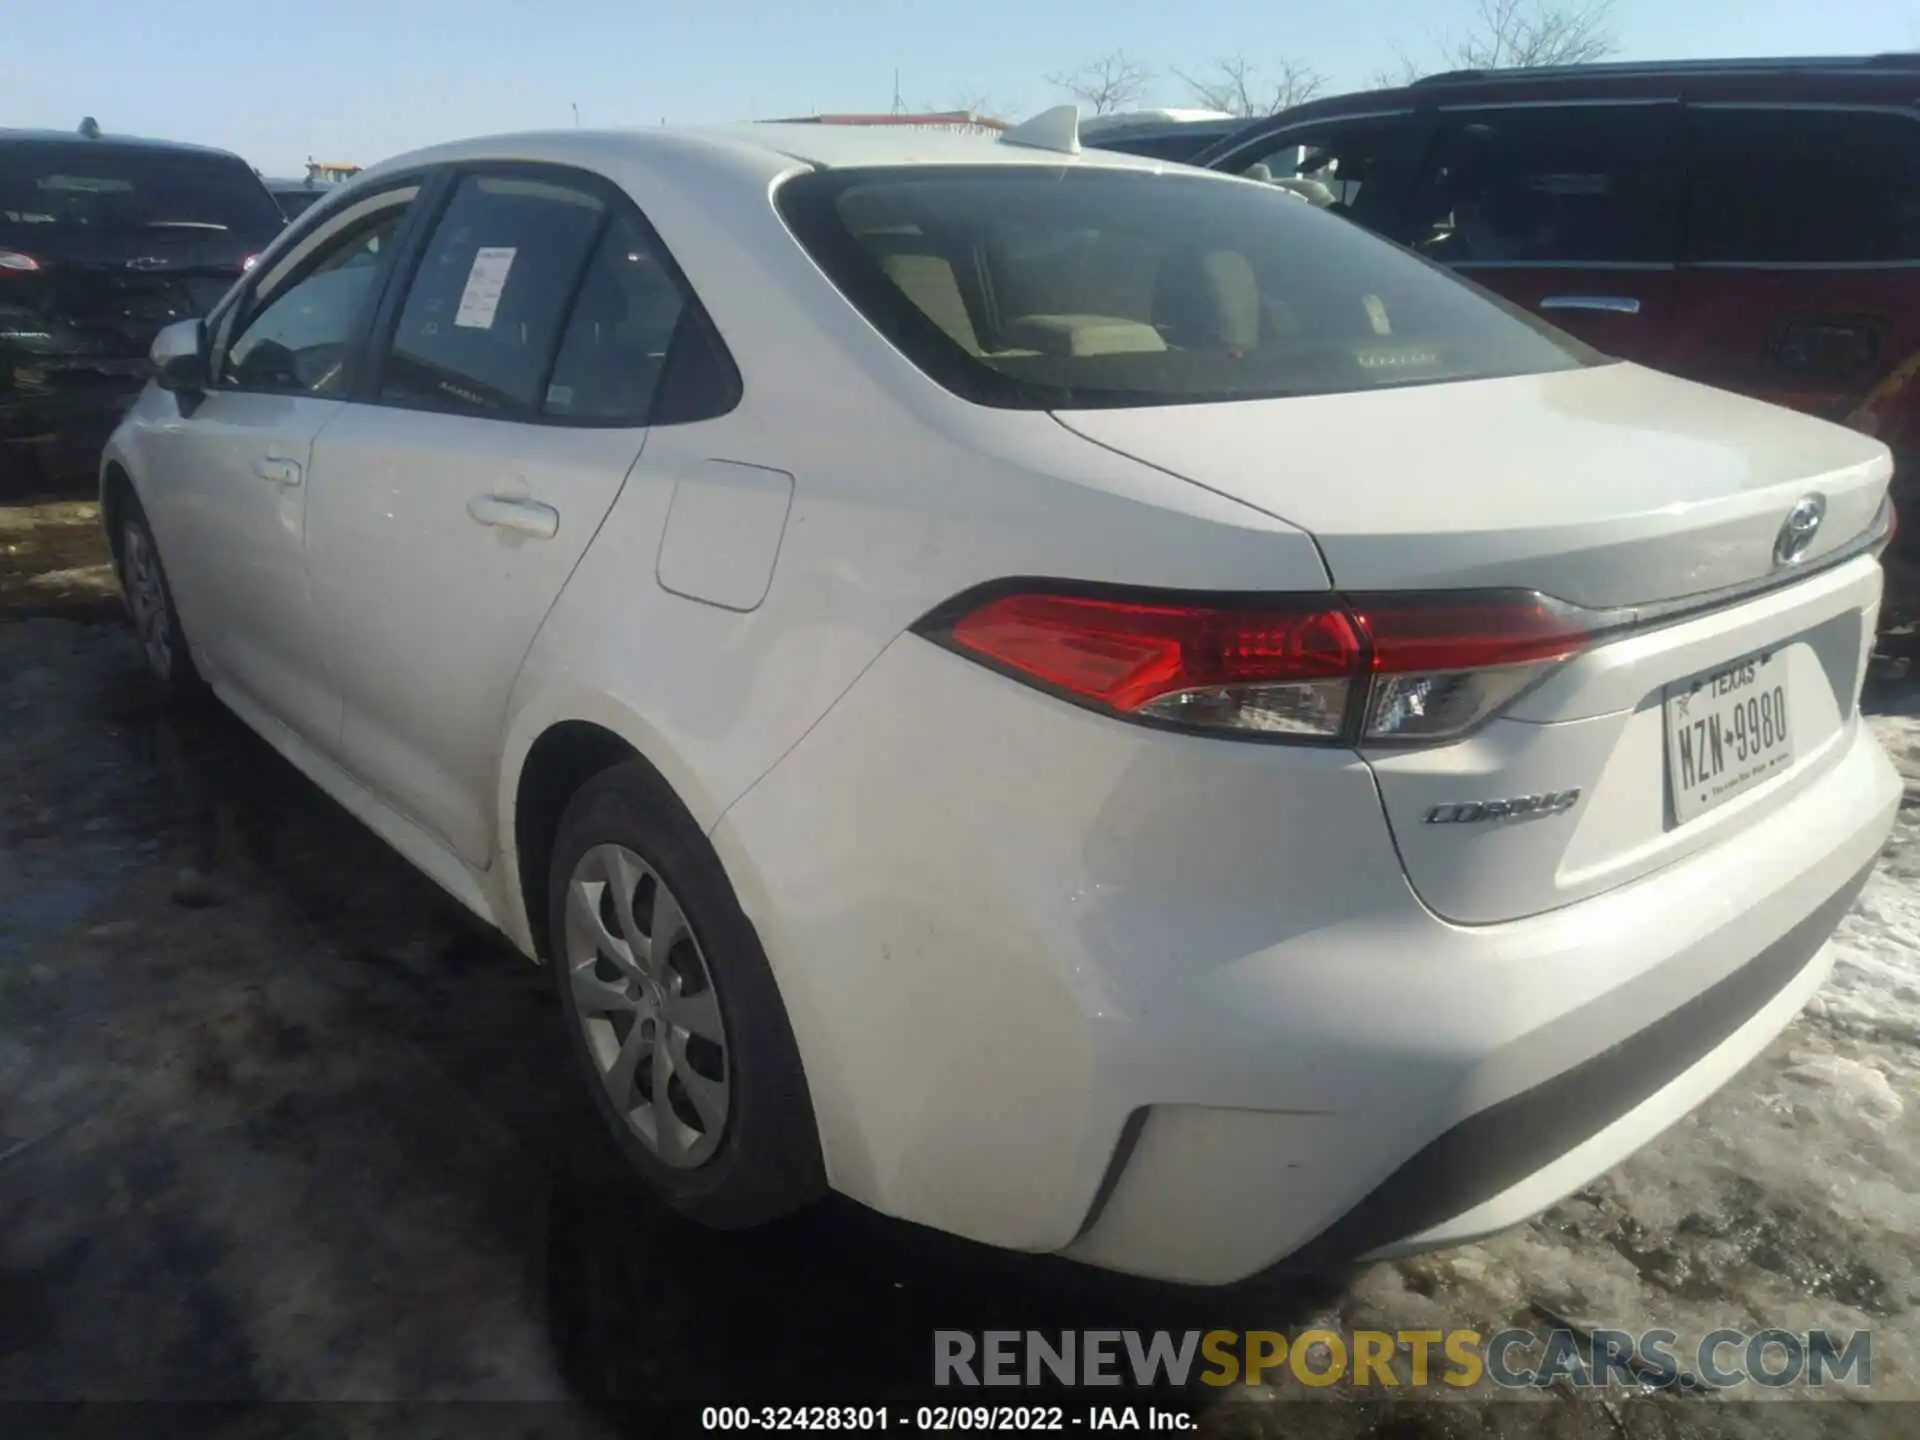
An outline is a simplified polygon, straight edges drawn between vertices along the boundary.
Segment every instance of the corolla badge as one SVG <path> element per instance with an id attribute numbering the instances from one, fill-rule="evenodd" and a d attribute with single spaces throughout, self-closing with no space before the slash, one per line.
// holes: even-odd
<path id="1" fill-rule="evenodd" d="M 1811 493 L 1796 501 L 1789 511 L 1776 539 L 1773 555 L 1776 566 L 1792 565 L 1805 557 L 1811 548 L 1824 519 L 1827 503 L 1823 494 Z"/>
<path id="2" fill-rule="evenodd" d="M 1571 809 L 1579 801 L 1582 791 L 1578 788 L 1483 801 L 1453 802 L 1431 806 L 1423 817 L 1426 824 L 1469 824 L 1495 820 L 1518 819 L 1559 814 Z"/>

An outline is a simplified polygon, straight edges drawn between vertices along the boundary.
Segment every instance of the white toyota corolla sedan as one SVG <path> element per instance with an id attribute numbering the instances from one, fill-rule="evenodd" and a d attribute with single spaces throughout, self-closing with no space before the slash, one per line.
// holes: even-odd
<path id="1" fill-rule="evenodd" d="M 1874 864 L 1901 789 L 1858 712 L 1890 528 L 1888 451 L 1864 435 L 1607 358 L 1394 246 L 1261 184 L 1089 151 L 1055 112 L 998 139 L 805 125 L 516 136 L 432 148 L 371 169 L 296 220 L 212 315 L 162 335 L 152 384 L 105 451 L 102 511 L 149 665 L 170 687 L 206 687 L 423 872 L 552 971 L 584 1080 L 638 1174 L 684 1214 L 723 1227 L 764 1221 L 834 1189 L 885 1212 L 995 1244 L 1198 1284 L 1449 1243 L 1518 1222 L 1622 1159 L 1712 1093 L 1790 1021 L 1827 972 L 1823 943 Z"/>

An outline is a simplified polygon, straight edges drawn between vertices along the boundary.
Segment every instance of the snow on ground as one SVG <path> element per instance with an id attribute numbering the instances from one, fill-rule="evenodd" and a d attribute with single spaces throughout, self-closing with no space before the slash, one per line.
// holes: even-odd
<path id="1" fill-rule="evenodd" d="M 1920 1045 L 1920 843 L 1920 812 L 1904 808 L 1882 863 L 1852 911 L 1842 922 L 1831 945 L 1836 965 L 1831 979 L 1808 1012 L 1856 1034 L 1879 1034 Z M 1920 716 L 1886 715 L 1873 717 L 1874 729 L 1897 766 L 1910 776 L 1909 789 L 1920 799 Z"/>

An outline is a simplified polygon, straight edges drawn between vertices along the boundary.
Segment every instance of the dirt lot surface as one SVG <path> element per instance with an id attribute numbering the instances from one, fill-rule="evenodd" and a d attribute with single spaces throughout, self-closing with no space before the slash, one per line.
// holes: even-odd
<path id="1" fill-rule="evenodd" d="M 1366 1269 L 1330 1285 L 1211 1298 L 1116 1282 L 1064 1264 L 995 1255 L 838 1204 L 751 1236 L 710 1235 L 675 1222 L 623 1184 L 570 1069 L 544 975 L 474 929 L 413 872 L 223 711 L 167 712 L 143 680 L 87 503 L 0 506 L 0 1400 L 528 1401 L 460 1414 L 453 1426 L 389 1405 L 325 1413 L 362 1434 L 696 1434 L 699 1404 L 923 1398 L 934 1328 L 1364 1328 L 1666 1326 L 1688 1339 L 1717 1327 L 1872 1328 L 1874 1400 L 1920 1400 L 1920 805 L 1905 813 L 1877 875 L 1835 939 L 1836 977 L 1805 1017 L 1720 1095 L 1651 1148 L 1536 1222 L 1490 1242 Z M 1463 1403 L 1393 1410 L 1260 1388 L 1188 1396 L 1217 1436 L 1920 1434 L 1920 1406 L 1837 1400 L 1735 1406 L 1708 1394 Z M 1887 642 L 1868 694 L 1875 723 L 1905 771 L 1920 778 L 1920 679 L 1904 633 Z M 183 1434 L 272 1434 L 259 1411 L 197 1413 Z"/>

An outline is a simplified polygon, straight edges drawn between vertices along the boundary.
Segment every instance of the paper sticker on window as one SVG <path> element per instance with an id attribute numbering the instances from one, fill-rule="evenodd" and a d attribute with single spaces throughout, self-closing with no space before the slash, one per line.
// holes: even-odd
<path id="1" fill-rule="evenodd" d="M 1373 294 L 1365 294 L 1362 298 L 1362 304 L 1375 334 L 1385 336 L 1392 333 L 1387 311 L 1380 298 Z"/>
<path id="2" fill-rule="evenodd" d="M 492 328 L 506 280 L 516 254 L 516 247 L 483 247 L 477 250 L 453 323 L 456 327 L 475 328 Z"/>

